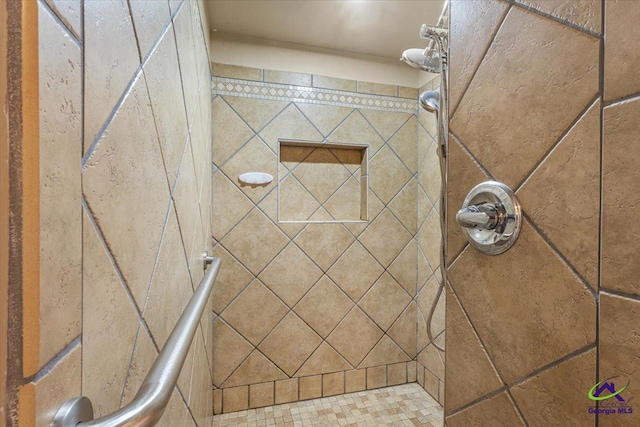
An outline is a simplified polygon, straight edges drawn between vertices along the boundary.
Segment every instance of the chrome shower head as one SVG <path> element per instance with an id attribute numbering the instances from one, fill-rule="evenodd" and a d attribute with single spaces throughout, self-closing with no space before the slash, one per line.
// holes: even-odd
<path id="1" fill-rule="evenodd" d="M 419 98 L 420 104 L 422 108 L 429 112 L 439 113 L 440 95 L 437 91 L 429 90 L 431 91 L 426 91 L 420 94 Z"/>
<path id="2" fill-rule="evenodd" d="M 400 59 L 407 64 L 411 66 L 420 70 L 429 72 L 434 73 L 440 73 L 441 70 L 439 57 L 429 58 L 425 55 L 425 49 L 413 48 L 404 51 Z"/>

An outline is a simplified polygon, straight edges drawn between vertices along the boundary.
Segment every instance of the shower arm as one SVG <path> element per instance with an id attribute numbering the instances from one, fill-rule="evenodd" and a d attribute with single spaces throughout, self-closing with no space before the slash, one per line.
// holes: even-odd
<path id="1" fill-rule="evenodd" d="M 445 20 L 449 21 L 448 20 L 448 12 L 449 8 L 448 5 L 449 1 L 447 0 L 444 5 L 442 12 L 434 28 L 440 28 L 444 29 L 446 24 L 446 27 L 448 27 L 448 21 L 445 25 Z M 420 35 L 422 39 L 429 38 L 430 40 L 428 45 L 425 51 L 425 56 L 431 57 L 432 53 L 437 49 L 434 49 L 435 39 L 427 36 L 423 34 L 423 30 L 424 26 L 422 26 Z"/>
<path id="2" fill-rule="evenodd" d="M 219 258 L 210 257 L 205 253 L 203 259 L 206 271 L 203 278 L 183 312 L 132 401 L 114 413 L 93 420 L 93 408 L 90 400 L 86 397 L 73 398 L 66 401 L 60 408 L 54 417 L 51 427 L 150 427 L 155 425 L 161 418 L 173 392 L 212 290 L 221 262 Z"/>

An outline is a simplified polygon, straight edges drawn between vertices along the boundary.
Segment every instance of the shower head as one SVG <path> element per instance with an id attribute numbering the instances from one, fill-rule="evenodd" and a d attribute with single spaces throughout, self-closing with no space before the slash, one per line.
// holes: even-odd
<path id="1" fill-rule="evenodd" d="M 425 55 L 425 50 L 418 48 L 412 48 L 404 51 L 402 55 L 401 60 L 411 66 L 420 70 L 429 72 L 434 73 L 440 73 L 441 70 L 439 57 L 429 58 Z"/>
<path id="2" fill-rule="evenodd" d="M 439 113 L 440 95 L 437 91 L 429 90 L 431 91 L 426 91 L 419 95 L 419 100 L 422 108 L 429 112 Z"/>

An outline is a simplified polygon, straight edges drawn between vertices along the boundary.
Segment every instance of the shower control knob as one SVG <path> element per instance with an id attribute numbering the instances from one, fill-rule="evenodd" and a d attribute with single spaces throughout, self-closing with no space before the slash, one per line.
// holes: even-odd
<path id="1" fill-rule="evenodd" d="M 474 228 L 495 229 L 498 224 L 498 210 L 503 210 L 502 206 L 498 204 L 494 206 L 488 203 L 486 203 L 479 205 L 473 205 L 459 210 L 456 216 L 457 223 L 463 227 L 468 228 Z"/>
<path id="2" fill-rule="evenodd" d="M 473 188 L 467 196 L 456 216 L 456 222 L 463 227 L 466 238 L 474 248 L 488 255 L 495 255 L 503 253 L 515 243 L 519 233 L 522 218 L 520 205 L 515 195 L 509 187 L 501 183 L 493 181 L 486 181 Z"/>

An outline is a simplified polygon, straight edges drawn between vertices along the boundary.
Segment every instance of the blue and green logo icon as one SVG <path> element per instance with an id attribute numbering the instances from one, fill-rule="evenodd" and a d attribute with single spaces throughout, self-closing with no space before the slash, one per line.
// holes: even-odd
<path id="1" fill-rule="evenodd" d="M 618 376 L 614 376 L 606 379 L 595 384 L 588 392 L 588 398 L 594 402 L 594 406 L 589 408 L 589 413 L 594 414 L 608 415 L 623 414 L 632 414 L 633 410 L 631 403 L 632 398 L 627 390 L 631 381 L 626 378 L 626 384 L 624 379 Z"/>
<path id="2" fill-rule="evenodd" d="M 591 388 L 588 394 L 589 399 L 596 401 L 602 401 L 616 397 L 615 398 L 620 402 L 624 402 L 625 400 L 620 394 L 626 390 L 629 385 L 630 380 L 622 387 L 616 390 L 616 385 L 612 380 L 620 377 L 611 377 L 596 384 Z M 607 394 L 602 394 L 606 392 Z"/>

